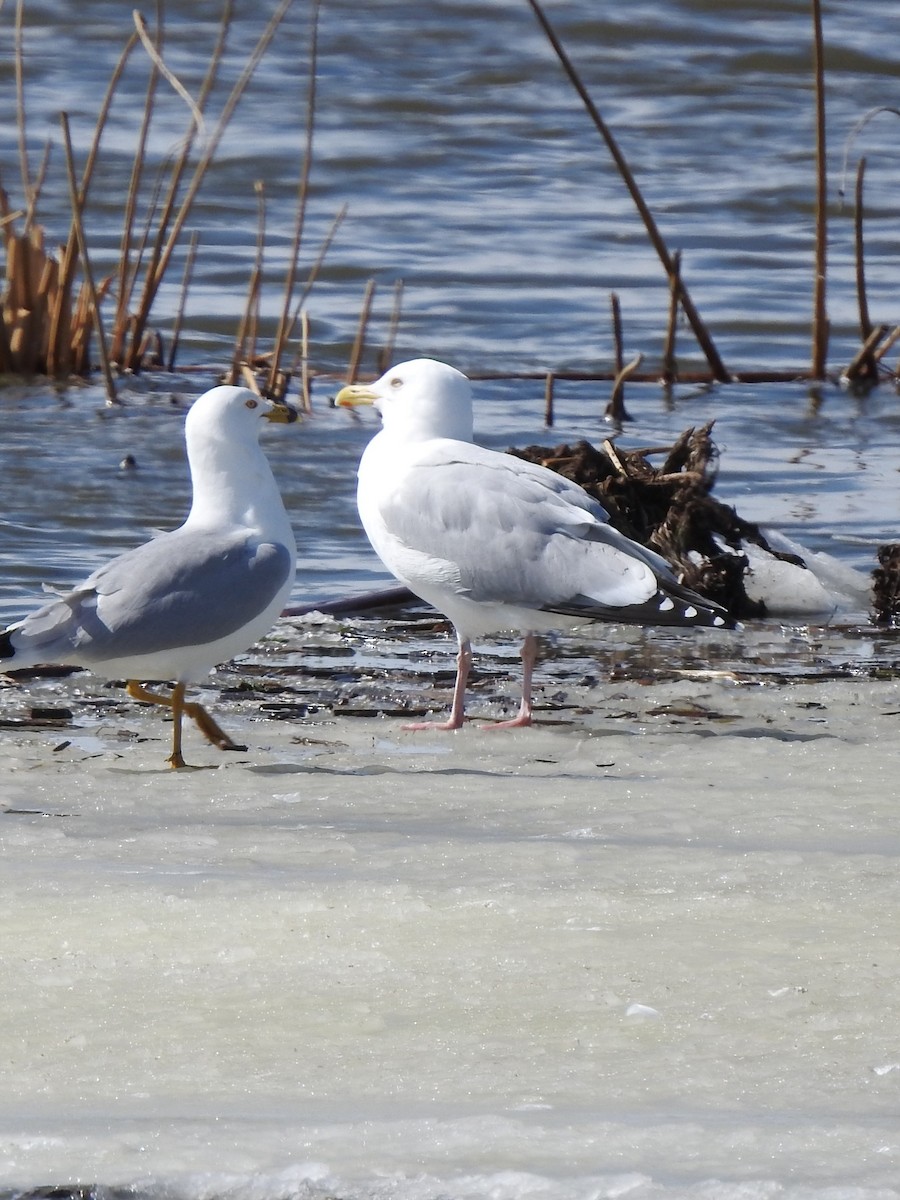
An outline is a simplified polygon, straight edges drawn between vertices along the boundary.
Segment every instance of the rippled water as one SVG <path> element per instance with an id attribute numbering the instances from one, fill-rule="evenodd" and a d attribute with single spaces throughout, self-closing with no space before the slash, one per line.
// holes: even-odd
<path id="1" fill-rule="evenodd" d="M 428 353 L 476 374 L 541 368 L 607 370 L 611 359 L 607 293 L 621 293 L 627 352 L 658 356 L 667 310 L 663 273 L 607 154 L 524 2 L 450 3 L 428 9 L 384 1 L 375 6 L 328 3 L 320 15 L 315 145 L 303 265 L 308 265 L 339 206 L 350 208 L 310 301 L 315 364 L 340 373 L 345 366 L 366 279 L 379 281 L 366 367 L 386 334 L 391 286 L 405 280 L 404 312 L 395 358 Z M 736 368 L 804 366 L 809 359 L 812 228 L 812 111 L 809 16 L 806 3 L 758 4 L 732 11 L 700 3 L 641 4 L 600 14 L 592 3 L 547 10 L 632 165 L 670 247 L 683 249 L 685 277 L 727 363 Z M 148 525 L 169 526 L 183 513 L 185 488 L 169 391 L 187 400 L 214 378 L 202 374 L 145 380 L 128 414 L 94 416 L 101 394 L 90 387 L 58 399 L 40 386 L 1 394 L 6 447 L 17 463 L 0 480 L 7 573 L 0 596 L 7 612 L 46 570 L 101 555 Z M 627 439 L 645 445 L 715 416 L 722 453 L 721 494 L 745 511 L 867 568 L 870 544 L 892 537 L 898 433 L 893 389 L 859 401 L 826 386 L 816 403 L 803 387 L 762 386 L 663 395 L 654 387 L 630 389 Z M 255 243 L 257 178 L 267 185 L 269 287 L 263 304 L 273 326 L 292 223 L 308 89 L 309 13 L 299 4 L 287 16 L 235 116 L 192 217 L 202 241 L 179 359 L 184 366 L 224 365 L 239 318 Z M 855 350 L 851 211 L 838 201 L 844 139 L 866 110 L 894 99 L 892 7 L 869 5 L 865 24 L 847 1 L 828 6 L 826 21 L 831 226 L 829 307 L 833 326 L 831 363 L 838 372 Z M 32 3 L 25 14 L 25 87 L 32 171 L 45 135 L 57 139 L 57 112 L 65 105 L 82 154 L 111 66 L 131 27 L 128 12 L 90 3 L 71 7 Z M 328 382 L 318 386 L 319 411 L 291 448 L 275 447 L 306 555 L 298 593 L 341 591 L 367 575 L 350 497 L 353 463 L 368 433 L 324 409 Z M 606 384 L 558 385 L 558 429 L 542 432 L 542 383 L 483 383 L 478 430 L 492 444 L 602 435 Z M 894 320 L 896 118 L 884 114 L 870 123 L 857 146 L 866 152 L 870 302 L 873 320 Z M 147 73 L 140 49 L 133 55 L 114 104 L 87 220 L 98 268 L 115 257 L 122 201 Z M 214 40 L 219 6 L 209 3 L 198 12 L 173 3 L 166 12 L 166 62 L 195 91 Z M 162 88 L 151 147 L 154 163 L 171 151 L 186 127 L 184 104 Z M 231 83 L 263 26 L 263 12 L 238 9 L 219 90 Z M 66 231 L 65 180 L 57 147 L 38 211 L 52 241 Z M 9 123 L 0 133 L 4 183 L 17 203 L 15 132 Z M 172 325 L 180 262 L 155 311 L 164 336 Z M 134 452 L 143 467 L 129 479 L 116 471 L 121 450 Z M 689 363 L 703 365 L 686 329 L 679 348 Z M 8 61 L 0 78 L 12 112 L 13 82 Z M 41 459 L 40 487 L 31 486 L 30 456 Z M 20 552 L 40 545 L 41 563 Z"/>
<path id="2" fill-rule="evenodd" d="M 658 358 L 668 306 L 664 276 L 619 177 L 523 0 L 358 3 L 328 0 L 320 15 L 314 158 L 302 265 L 308 266 L 340 205 L 350 206 L 309 303 L 314 364 L 338 379 L 346 367 L 366 280 L 379 283 L 364 370 L 386 336 L 393 284 L 406 284 L 396 357 L 432 354 L 476 376 L 546 370 L 607 371 L 612 359 L 608 292 L 621 295 L 626 353 Z M 683 250 L 685 280 L 729 367 L 804 368 L 810 357 L 813 228 L 811 29 L 806 0 L 725 5 L 704 0 L 652 0 L 627 4 L 548 0 L 547 10 L 632 166 L 670 248 Z M 112 553 L 182 519 L 189 499 L 180 435 L 184 409 L 228 360 L 254 258 L 258 178 L 267 184 L 266 334 L 272 333 L 291 234 L 303 136 L 309 53 L 309 11 L 297 0 L 240 105 L 189 223 L 202 238 L 179 359 L 182 373 L 122 381 L 122 409 L 109 410 L 96 384 L 59 389 L 10 381 L 0 389 L 0 617 L 16 617 L 38 600 L 41 582 L 71 583 Z M 714 418 L 721 457 L 717 494 L 741 512 L 863 571 L 872 568 L 874 546 L 896 537 L 900 407 L 892 385 L 858 398 L 831 383 L 706 388 L 629 386 L 626 445 L 669 445 L 685 428 Z M 313 416 L 299 429 L 273 431 L 265 441 L 296 528 L 301 563 L 294 598 L 299 604 L 378 586 L 386 579 L 359 530 L 354 501 L 355 464 L 374 424 L 328 407 L 328 378 L 316 382 Z M 829 136 L 831 366 L 836 376 L 856 350 L 852 212 L 839 199 L 844 139 L 870 107 L 898 104 L 896 5 L 835 0 L 825 5 Z M 77 156 L 84 157 L 100 96 L 131 26 L 130 8 L 91 0 L 26 0 L 25 85 L 32 170 L 47 134 L 58 141 L 58 112 L 70 113 Z M 607 383 L 558 383 L 554 429 L 543 427 L 543 382 L 488 378 L 478 382 L 477 434 L 492 447 L 606 437 Z M 884 114 L 870 122 L 856 149 L 869 157 L 866 196 L 869 297 L 873 320 L 896 323 L 896 196 L 900 193 L 897 117 Z M 619 1174 L 594 1183 L 544 1178 L 540 1196 L 625 1195 L 717 1194 L 711 1175 L 726 1160 L 703 1157 L 708 1110 L 677 1117 L 693 1130 L 688 1163 L 664 1113 L 660 1138 L 633 1118 L 655 1181 Z M 144 96 L 146 65 L 136 50 L 115 103 L 86 220 L 96 267 L 108 270 L 117 252 L 121 202 Z M 166 61 L 188 88 L 197 91 L 216 32 L 219 4 L 176 1 L 166 11 Z M 475 1113 L 463 1138 L 475 1173 L 454 1194 L 521 1196 L 536 1183 L 496 1174 Z M 12 8 L 0 13 L 7 49 L 0 75 L 8 119 L 0 128 L 0 170 L 13 207 L 21 202 L 13 122 Z M 731 1195 L 771 1195 L 791 1185 L 790 1150 L 783 1151 L 775 1183 L 766 1164 L 778 1130 L 753 1144 Z M 240 69 L 271 8 L 240 3 L 219 95 Z M 53 245 L 67 230 L 66 184 L 57 147 L 37 212 Z M 872 645 L 836 632 L 818 645 L 798 637 L 795 666 L 865 659 Z M 171 152 L 186 128 L 183 103 L 162 88 L 151 146 L 155 163 Z M 259 1194 L 321 1194 L 297 1167 L 258 1183 Z M 853 1168 L 817 1174 L 809 1154 L 797 1189 L 841 1182 L 840 1196 L 855 1196 Z M 373 639 L 354 643 L 357 660 L 381 668 L 397 660 L 397 643 Z M 165 338 L 171 329 L 183 259 L 178 261 L 154 313 Z M 408 1197 L 450 1195 L 444 1176 L 415 1184 L 414 1156 L 403 1159 Z M 219 1188 L 254 1195 L 252 1153 Z M 564 1098 L 542 1129 L 552 1145 L 569 1112 Z M 452 1176 L 454 1130 L 437 1119 L 438 1140 Z M 755 653 L 785 656 L 781 634 L 764 631 Z M 681 361 L 703 366 L 687 328 L 678 333 Z M 484 1067 L 462 1019 L 446 1030 Z M 426 843 L 437 854 L 449 828 L 437 817 Z M 663 822 L 660 843 L 673 860 L 683 852 Z M 878 1158 L 864 1181 L 894 1185 Z M 365 1181 L 352 1194 L 390 1195 L 389 1186 Z M 751 920 L 770 921 L 764 898 L 753 897 Z M 347 1118 L 365 1131 L 368 1111 L 362 1103 Z M 104 1117 L 84 1117 L 102 1147 Z M 408 1123 L 402 1150 L 427 1136 Z M 572 1098 L 571 1130 L 589 1121 Z M 347 904 L 366 903 L 350 877 Z M 723 866 L 713 846 L 708 858 L 710 878 Z M 808 1091 L 799 1102 L 809 1120 L 815 1105 Z M 891 645 L 880 641 L 874 656 L 887 663 Z M 488 861 L 493 843 L 472 839 Z M 196 1179 L 186 1193 L 208 1194 Z"/>

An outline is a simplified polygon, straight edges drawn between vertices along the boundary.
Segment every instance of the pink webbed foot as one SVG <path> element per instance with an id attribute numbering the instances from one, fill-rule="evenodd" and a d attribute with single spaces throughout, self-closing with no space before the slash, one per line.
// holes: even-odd
<path id="1" fill-rule="evenodd" d="M 464 721 L 452 716 L 445 721 L 427 721 L 407 723 L 402 725 L 401 729 L 407 731 L 422 731 L 426 730 L 441 731 L 453 731 L 462 728 Z"/>

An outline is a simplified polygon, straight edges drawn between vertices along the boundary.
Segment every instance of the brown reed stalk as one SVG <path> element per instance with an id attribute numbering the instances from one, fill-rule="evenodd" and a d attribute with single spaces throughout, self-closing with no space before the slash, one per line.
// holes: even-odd
<path id="1" fill-rule="evenodd" d="M 187 298 L 197 254 L 199 235 L 195 229 L 191 235 L 185 265 L 179 302 L 172 330 L 170 349 L 166 365 L 167 371 L 174 371 L 175 363 L 183 321 Z"/>
<path id="2" fill-rule="evenodd" d="M 143 128 L 149 130 L 158 80 L 162 75 L 187 105 L 192 117 L 169 175 L 166 197 L 158 211 L 156 206 L 163 187 L 162 174 L 158 175 L 146 212 L 143 231 L 133 255 L 122 256 L 121 271 L 120 309 L 116 323 L 116 335 L 119 341 L 118 359 L 133 370 L 139 366 L 140 352 L 152 301 L 142 316 L 126 317 L 143 265 L 145 280 L 155 272 L 185 172 L 197 134 L 203 126 L 203 107 L 218 73 L 218 66 L 226 43 L 232 9 L 229 3 L 223 11 L 216 41 L 196 104 L 164 64 L 162 57 L 162 19 L 157 19 L 157 44 L 151 41 L 143 18 L 137 11 L 133 14 L 137 35 L 152 65 L 144 107 Z M 137 199 L 139 181 L 144 171 L 144 143 L 139 142 L 133 164 L 130 197 Z M 131 247 L 135 209 L 126 209 L 122 232 L 122 248 Z M 151 234 L 155 217 L 157 222 L 155 234 Z M 149 246 L 149 263 L 143 263 Z"/>
<path id="3" fill-rule="evenodd" d="M 856 284 L 860 326 L 861 341 L 865 342 L 871 334 L 872 327 L 869 313 L 865 275 L 864 230 L 864 180 L 866 161 L 864 156 L 859 161 L 856 180 L 854 220 Z"/>
<path id="4" fill-rule="evenodd" d="M 105 384 L 108 404 L 115 405 L 119 403 L 110 366 L 97 289 L 94 282 L 82 221 L 82 201 L 75 171 L 68 115 L 64 112 L 60 114 L 73 220 L 87 293 L 92 313 L 98 346 L 98 353 Z"/>
<path id="5" fill-rule="evenodd" d="M 135 366 L 147 317 L 142 322 L 136 317 L 126 317 L 148 245 L 150 245 L 150 257 L 146 272 L 148 277 L 154 273 L 162 253 L 167 229 L 175 208 L 177 196 L 202 119 L 206 102 L 214 84 L 226 43 L 233 12 L 233 0 L 227 0 L 220 21 L 217 37 L 196 104 L 188 98 L 188 105 L 194 117 L 182 142 L 180 151 L 171 170 L 166 197 L 162 207 L 155 235 L 151 241 L 150 235 L 154 216 L 157 211 L 157 201 L 162 189 L 162 177 L 158 178 L 147 212 L 142 236 L 131 267 L 127 263 L 121 277 L 121 312 L 116 335 L 121 341 L 120 358 L 126 357 L 126 365 Z M 142 42 L 153 63 L 153 76 L 149 84 L 144 123 L 148 123 L 150 106 L 155 90 L 155 79 L 162 71 L 161 55 L 149 45 L 145 27 L 136 15 L 137 36 L 143 33 Z M 131 245 L 133 217 L 126 211 L 123 232 L 123 245 Z M 135 157 L 135 182 L 143 173 L 143 151 L 140 147 Z M 130 350 L 126 352 L 123 345 L 126 336 L 130 337 Z M 186 94 L 179 84 L 177 89 L 182 96 Z M 172 79 L 171 72 L 167 72 L 167 78 Z M 131 189 L 136 196 L 136 186 Z M 161 18 L 158 24 L 161 32 Z"/>
<path id="6" fill-rule="evenodd" d="M 605 416 L 616 423 L 621 424 L 632 420 L 625 407 L 624 400 L 624 386 L 627 379 L 634 375 L 641 364 L 643 356 L 639 353 L 628 363 L 621 367 L 616 376 L 608 403 L 605 412 Z"/>
<path id="7" fill-rule="evenodd" d="M 669 306 L 666 332 L 663 351 L 662 370 L 662 382 L 667 385 L 675 381 L 677 374 L 677 367 L 675 351 L 679 305 L 679 288 L 681 257 L 681 250 L 674 252 L 672 257 L 673 267 L 673 272 L 670 277 Z"/>
<path id="8" fill-rule="evenodd" d="M 59 283 L 56 300 L 50 311 L 46 371 L 51 376 L 68 374 L 72 367 L 72 355 L 69 351 L 71 303 L 74 275 L 78 257 L 74 210 L 69 235 L 61 250 Z M 77 194 L 79 212 L 83 211 L 98 155 L 101 135 L 106 123 L 112 100 L 127 61 L 137 41 L 136 35 L 132 35 L 121 53 L 108 85 L 95 126 L 92 141 Z"/>
<path id="9" fill-rule="evenodd" d="M 877 382 L 878 378 L 877 360 L 875 352 L 878 345 L 887 334 L 889 327 L 885 325 L 878 325 L 871 329 L 869 335 L 843 373 L 844 377 L 850 382 L 868 384 Z"/>
<path id="10" fill-rule="evenodd" d="M 152 61 L 145 98 L 141 124 L 136 143 L 129 184 L 126 196 L 119 253 L 116 294 L 116 307 L 112 333 L 111 358 L 120 363 L 128 330 L 128 312 L 134 279 L 131 269 L 131 256 L 134 224 L 146 156 L 146 150 L 160 72 L 156 62 Z M 157 40 L 161 45 L 163 33 L 163 17 L 161 0 L 157 0 Z"/>
<path id="11" fill-rule="evenodd" d="M 379 374 L 383 374 L 390 367 L 394 355 L 396 340 L 401 318 L 404 283 L 402 279 L 397 279 L 394 285 L 392 308 L 385 342 L 378 356 L 378 366 Z"/>
<path id="12" fill-rule="evenodd" d="M 900 339 L 900 325 L 898 325 L 888 334 L 880 344 L 874 355 L 876 362 L 881 362 L 886 354 Z"/>
<path id="13" fill-rule="evenodd" d="M 26 131 L 26 116 L 24 96 L 23 20 L 24 16 L 24 0 L 17 0 L 14 30 L 14 51 L 18 145 L 19 164 L 24 199 L 27 213 L 33 212 L 31 183 Z"/>
<path id="14" fill-rule="evenodd" d="M 815 165 L 816 187 L 815 212 L 815 248 L 811 377 L 818 380 L 824 379 L 826 374 L 829 334 L 830 330 L 826 300 L 827 276 L 827 207 L 826 140 L 824 78 L 824 46 L 820 0 L 812 0 L 813 36 L 813 61 L 815 104 Z"/>
<path id="15" fill-rule="evenodd" d="M 864 180 L 866 161 L 864 156 L 859 161 L 856 180 L 854 222 L 856 285 L 860 328 L 861 348 L 844 373 L 847 380 L 862 384 L 875 384 L 878 380 L 878 360 L 875 353 L 878 344 L 888 332 L 888 326 L 879 326 L 875 337 L 869 312 L 865 277 L 864 224 Z"/>
<path id="16" fill-rule="evenodd" d="M 316 102 L 316 80 L 318 57 L 318 31 L 320 0 L 312 0 L 310 26 L 310 46 L 308 58 L 308 79 L 306 100 L 305 140 L 298 189 L 293 239 L 286 272 L 282 310 L 273 349 L 268 382 L 269 392 L 274 390 L 280 367 L 281 360 L 292 325 L 291 312 L 298 260 L 302 243 L 312 160 Z"/>
<path id="17" fill-rule="evenodd" d="M 360 313 L 356 335 L 350 357 L 346 379 L 347 384 L 357 382 L 361 359 L 365 346 L 366 334 L 376 287 L 375 281 L 370 279 L 367 283 Z"/>
<path id="18" fill-rule="evenodd" d="M 611 131 L 601 116 L 584 84 L 542 8 L 538 0 L 527 0 L 570 81 L 581 99 L 590 117 L 605 143 L 641 217 L 650 240 L 669 278 L 673 277 L 672 259 L 654 218 L 640 190 L 628 164 Z M 679 280 L 679 292 L 682 308 L 698 342 L 706 357 L 714 378 L 721 382 L 727 382 L 731 378 L 699 313 L 682 279 Z"/>
<path id="19" fill-rule="evenodd" d="M 611 292 L 610 297 L 614 355 L 614 368 L 616 376 L 622 371 L 624 360 L 623 337 L 620 302 L 617 293 Z"/>
<path id="20" fill-rule="evenodd" d="M 302 308 L 314 285 L 334 238 L 348 211 L 348 206 L 345 202 L 335 216 L 319 250 L 318 254 L 310 270 L 302 290 L 296 302 L 289 333 L 293 337 L 294 330 L 301 318 Z M 296 371 L 301 352 L 299 349 L 292 365 L 292 370 Z"/>
<path id="21" fill-rule="evenodd" d="M 231 384 L 236 384 L 243 364 L 255 357 L 255 345 L 258 327 L 259 303 L 262 285 L 266 219 L 265 187 L 263 181 L 257 180 L 254 185 L 254 190 L 257 196 L 257 231 L 254 263 L 250 277 L 246 302 L 239 327 L 232 358 L 232 363 L 228 379 Z"/>
<path id="22" fill-rule="evenodd" d="M 48 138 L 45 143 L 40 162 L 32 184 L 30 201 L 25 216 L 25 224 L 26 232 L 33 225 L 35 217 L 37 203 L 46 177 L 51 155 L 52 144 Z"/>
<path id="23" fill-rule="evenodd" d="M 544 400 L 544 423 L 547 428 L 552 427 L 554 422 L 554 401 L 555 379 L 553 372 L 548 372 L 545 379 Z"/>
<path id="24" fill-rule="evenodd" d="M 278 7 L 271 17 L 246 62 L 226 101 L 218 120 L 194 169 L 181 202 L 176 211 L 174 192 L 170 192 L 170 200 L 160 225 L 159 252 L 148 269 L 136 316 L 137 332 L 142 332 L 148 323 L 150 310 L 164 278 L 174 250 L 198 192 L 216 152 L 233 113 L 261 59 L 294 0 L 280 0 Z"/>
<path id="25" fill-rule="evenodd" d="M 309 415 L 312 411 L 311 384 L 309 358 L 310 325 L 308 313 L 304 310 L 300 317 L 300 389 L 301 411 Z"/>

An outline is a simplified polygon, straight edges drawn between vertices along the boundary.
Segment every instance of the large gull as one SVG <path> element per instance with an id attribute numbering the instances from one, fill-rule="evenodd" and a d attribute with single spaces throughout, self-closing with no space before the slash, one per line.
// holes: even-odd
<path id="1" fill-rule="evenodd" d="M 10 670 L 41 664 L 76 665 L 108 678 L 124 678 L 132 698 L 171 707 L 173 719 L 171 766 L 182 767 L 182 714 L 190 716 L 210 741 L 224 750 L 241 750 L 200 704 L 185 700 L 186 687 L 250 646 L 271 628 L 286 602 L 294 581 L 296 554 L 293 532 L 274 477 L 258 440 L 264 420 L 282 423 L 296 421 L 296 411 L 241 387 L 218 386 L 196 399 L 185 420 L 185 438 L 193 492 L 191 509 L 183 525 L 117 557 L 93 572 L 84 582 L 0 633 L 0 658 Z M 149 691 L 140 681 L 172 681 L 170 694 Z"/>
<path id="2" fill-rule="evenodd" d="M 422 358 L 399 364 L 372 384 L 344 386 L 335 399 L 339 406 L 375 405 L 384 426 L 367 447 L 359 465 L 358 504 L 361 520 L 373 548 L 395 577 L 451 620 L 458 640 L 457 674 L 450 716 L 445 722 L 418 722 L 406 728 L 458 729 L 463 723 L 466 682 L 472 660 L 471 641 L 480 635 L 517 630 L 522 636 L 523 686 L 519 714 L 490 728 L 511 728 L 532 724 L 532 675 L 539 632 L 574 628 L 589 621 L 729 628 L 733 623 L 724 610 L 681 585 L 664 559 L 614 530 L 604 509 L 579 486 L 546 468 L 473 444 L 472 392 L 468 379 L 454 367 Z"/>

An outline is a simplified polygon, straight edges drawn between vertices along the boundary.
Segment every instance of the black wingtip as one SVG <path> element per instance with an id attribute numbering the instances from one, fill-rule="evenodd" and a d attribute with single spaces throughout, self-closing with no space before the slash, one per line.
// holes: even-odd
<path id="1" fill-rule="evenodd" d="M 543 610 L 572 616 L 615 623 L 641 626 L 688 627 L 703 627 L 725 630 L 738 628 L 739 624 L 727 610 L 676 583 L 664 583 L 651 597 L 641 603 L 619 606 L 598 604 L 592 597 L 576 597 L 568 603 L 548 606 Z"/>
<path id="2" fill-rule="evenodd" d="M 12 642 L 12 629 L 7 629 L 0 632 L 0 660 L 13 658 L 16 652 Z"/>
<path id="3" fill-rule="evenodd" d="M 656 593 L 650 604 L 656 606 L 660 624 L 704 627 L 724 629 L 735 629 L 738 625 L 736 619 L 725 609 L 711 601 L 707 601 L 698 596 L 680 596 L 661 590 Z"/>

